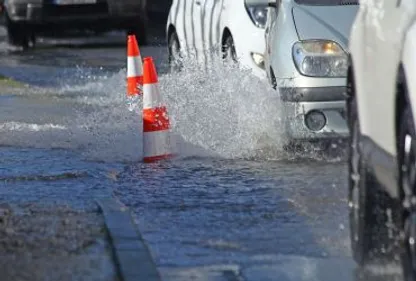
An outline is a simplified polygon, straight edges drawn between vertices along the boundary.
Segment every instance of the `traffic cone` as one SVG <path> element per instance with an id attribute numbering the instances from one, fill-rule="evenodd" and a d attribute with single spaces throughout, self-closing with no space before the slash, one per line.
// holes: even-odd
<path id="1" fill-rule="evenodd" d="M 141 56 L 138 45 L 135 35 L 128 35 L 127 58 L 127 96 L 132 96 L 139 95 L 143 92 L 141 90 L 143 83 L 143 66 Z"/>
<path id="2" fill-rule="evenodd" d="M 163 103 L 159 89 L 157 73 L 152 57 L 146 57 L 144 60 L 143 75 L 144 73 L 143 82 L 143 150 L 144 162 L 149 163 L 154 162 L 172 157 L 170 143 L 170 138 L 169 134 L 170 126 L 170 122 L 166 107 Z"/>

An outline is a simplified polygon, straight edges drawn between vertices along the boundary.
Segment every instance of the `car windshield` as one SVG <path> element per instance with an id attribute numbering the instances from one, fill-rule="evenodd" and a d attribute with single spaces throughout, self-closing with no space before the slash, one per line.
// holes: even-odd
<path id="1" fill-rule="evenodd" d="M 295 0 L 296 3 L 302 5 L 306 5 L 323 6 L 327 6 L 346 5 L 357 5 L 359 4 L 359 0 Z"/>

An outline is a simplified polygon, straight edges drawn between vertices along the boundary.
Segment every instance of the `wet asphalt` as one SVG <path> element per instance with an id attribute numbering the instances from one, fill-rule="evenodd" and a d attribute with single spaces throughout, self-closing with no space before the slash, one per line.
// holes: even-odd
<path id="1" fill-rule="evenodd" d="M 140 111 L 128 111 L 124 97 L 126 57 L 125 38 L 123 34 L 111 33 L 99 37 L 40 40 L 38 48 L 24 52 L 9 49 L 5 43 L 0 43 L 0 75 L 13 78 L 20 83 L 0 83 L 0 201 L 15 204 L 33 202 L 47 206 L 63 201 L 75 210 L 90 210 L 95 208 L 93 198 L 112 195 L 130 208 L 164 280 L 399 280 L 399 270 L 395 265 L 371 268 L 364 272 L 357 269 L 351 257 L 347 211 L 347 169 L 344 150 L 340 148 L 336 155 L 319 155 L 307 150 L 297 155 L 281 151 L 278 120 L 271 120 L 268 113 L 278 110 L 275 94 L 267 84 L 236 70 L 208 73 L 193 69 L 181 75 L 168 75 L 166 47 L 162 38 L 156 38 L 151 45 L 141 48 L 142 56 L 152 56 L 157 63 L 162 93 L 166 95 L 178 148 L 178 156 L 169 161 L 149 165 L 141 163 Z M 229 116 L 229 111 L 240 116 L 237 121 Z"/>

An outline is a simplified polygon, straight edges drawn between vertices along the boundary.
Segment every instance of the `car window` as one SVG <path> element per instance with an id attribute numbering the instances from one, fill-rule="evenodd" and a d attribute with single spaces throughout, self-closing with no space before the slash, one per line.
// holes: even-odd
<path id="1" fill-rule="evenodd" d="M 359 0 L 294 0 L 297 4 L 304 5 L 324 6 L 347 5 L 357 5 L 359 4 Z"/>

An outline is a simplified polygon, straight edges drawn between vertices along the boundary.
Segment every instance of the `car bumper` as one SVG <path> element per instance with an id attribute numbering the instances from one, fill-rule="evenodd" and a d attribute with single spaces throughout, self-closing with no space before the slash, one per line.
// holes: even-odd
<path id="1" fill-rule="evenodd" d="M 345 106 L 345 87 L 323 87 L 309 88 L 306 87 L 302 88 L 279 88 L 280 96 L 283 103 L 286 129 L 287 136 L 291 139 L 303 140 L 312 139 L 322 139 L 345 138 L 349 136 L 349 132 L 347 124 Z M 323 115 L 325 122 L 323 127 L 318 130 L 312 130 L 307 124 L 307 119 L 312 111 Z"/>
<path id="2" fill-rule="evenodd" d="M 248 23 L 244 23 L 244 29 L 239 26 L 239 30 L 233 32 L 233 36 L 235 41 L 236 52 L 239 59 L 240 64 L 245 68 L 251 69 L 253 74 L 258 77 L 262 79 L 267 79 L 264 63 L 264 53 L 265 49 L 264 34 L 264 30 L 255 26 L 250 22 L 246 22 Z M 254 54 L 263 58 L 263 62 L 260 64 L 254 60 Z M 242 29 L 245 32 L 241 32 Z"/>
<path id="3" fill-rule="evenodd" d="M 100 2 L 96 4 L 76 5 L 66 5 L 62 6 L 43 3 L 14 3 L 7 7 L 10 18 L 14 21 L 19 21 L 31 24 L 69 23 L 70 22 L 87 23 L 110 19 L 108 7 L 106 2 Z"/>

